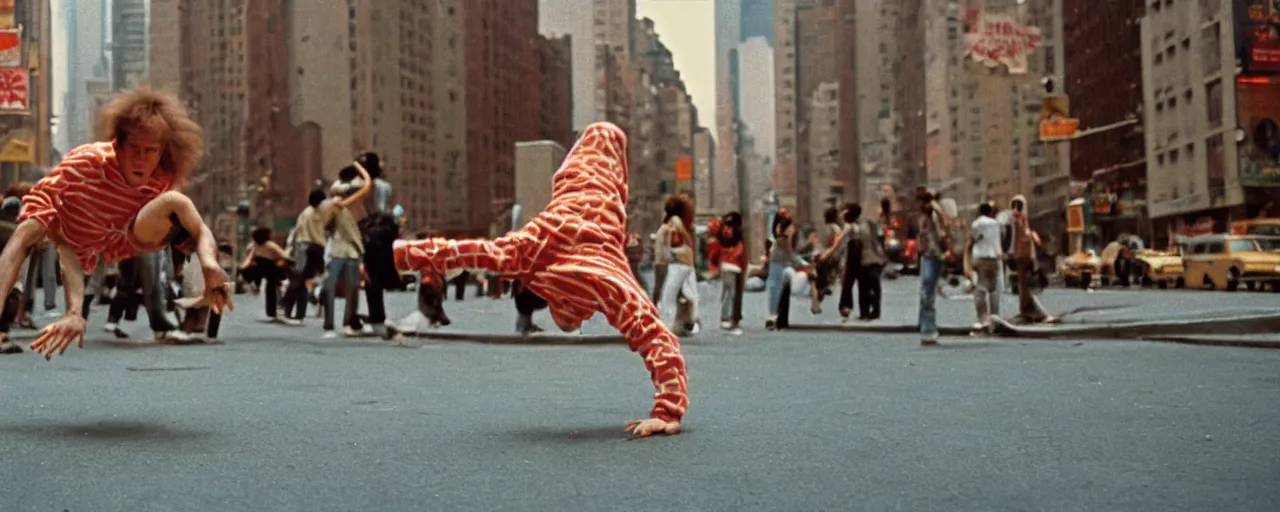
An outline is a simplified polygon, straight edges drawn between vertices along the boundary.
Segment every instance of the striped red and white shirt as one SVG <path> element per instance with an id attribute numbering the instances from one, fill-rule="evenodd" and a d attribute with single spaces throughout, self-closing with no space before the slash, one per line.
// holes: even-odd
<path id="1" fill-rule="evenodd" d="M 74 249 L 84 270 L 91 273 L 100 257 L 111 263 L 133 256 L 137 251 L 132 241 L 132 222 L 142 207 L 174 185 L 168 174 L 156 172 L 142 187 L 132 187 L 126 183 L 119 169 L 113 142 L 84 144 L 67 153 L 57 167 L 37 183 L 23 199 L 23 209 L 17 222 L 34 219 L 41 223 L 51 235 L 60 233 L 61 241 Z"/>

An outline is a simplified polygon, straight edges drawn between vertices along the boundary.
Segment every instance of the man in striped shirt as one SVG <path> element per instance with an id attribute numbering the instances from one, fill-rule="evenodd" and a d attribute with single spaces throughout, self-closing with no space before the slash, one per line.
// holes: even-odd
<path id="1" fill-rule="evenodd" d="M 100 258 L 110 263 L 138 254 L 158 251 L 168 244 L 176 231 L 185 230 L 194 240 L 205 280 L 205 302 L 218 313 L 231 302 L 224 286 L 226 277 L 218 261 L 214 238 L 190 199 L 177 191 L 203 153 L 202 129 L 189 118 L 177 98 L 144 88 L 120 95 L 104 107 L 101 117 L 103 137 L 110 142 L 90 143 L 71 150 L 56 167 L 27 194 L 15 233 L 0 255 L 0 305 L 18 277 L 19 267 L 29 248 L 47 237 L 56 244 L 62 267 L 67 310 L 63 318 L 47 327 L 30 347 L 50 359 L 54 353 L 62 353 L 75 340 L 82 345 L 86 321 L 82 318 L 84 275 L 94 270 Z"/>

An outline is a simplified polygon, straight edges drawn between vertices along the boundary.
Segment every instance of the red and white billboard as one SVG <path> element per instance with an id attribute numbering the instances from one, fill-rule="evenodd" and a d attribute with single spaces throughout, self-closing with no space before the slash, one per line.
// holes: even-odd
<path id="1" fill-rule="evenodd" d="M 1025 74 L 1027 70 L 1027 56 L 1042 45 L 1043 41 L 1039 28 L 1025 26 L 1013 17 L 1005 14 L 994 14 L 982 12 L 978 14 L 971 26 L 972 30 L 965 35 L 966 56 L 989 67 L 1006 66 L 1010 74 Z"/>
<path id="2" fill-rule="evenodd" d="M 0 111 L 25 111 L 29 109 L 29 78 L 27 69 L 17 68 L 0 68 Z"/>

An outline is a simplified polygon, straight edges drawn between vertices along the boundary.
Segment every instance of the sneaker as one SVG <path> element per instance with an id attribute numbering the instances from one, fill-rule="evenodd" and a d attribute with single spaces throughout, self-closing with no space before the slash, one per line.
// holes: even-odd
<path id="1" fill-rule="evenodd" d="M 18 345 L 7 340 L 0 343 L 0 354 L 16 354 L 23 353 L 22 348 Z"/>
<path id="2" fill-rule="evenodd" d="M 331 330 L 327 330 L 323 332 L 322 338 L 327 339 L 334 339 L 338 337 L 337 333 L 335 331 Z"/>
<path id="3" fill-rule="evenodd" d="M 172 344 L 176 345 L 198 343 L 203 341 L 199 336 L 179 330 L 173 330 L 171 331 L 159 331 L 154 333 L 156 342 L 166 344 Z"/>
<path id="4" fill-rule="evenodd" d="M 721 322 L 720 327 L 723 330 L 730 330 L 734 327 L 733 326 L 732 322 L 727 321 Z"/>
<path id="5" fill-rule="evenodd" d="M 103 325 L 103 330 L 110 333 L 115 333 L 119 328 L 116 323 L 109 322 Z"/>
<path id="6" fill-rule="evenodd" d="M 777 330 L 777 321 L 776 316 L 767 319 L 765 326 L 766 330 L 772 331 Z"/>
<path id="7" fill-rule="evenodd" d="M 923 336 L 921 340 L 921 346 L 936 346 L 938 343 L 938 334 L 934 333 L 935 334 L 927 335 Z"/>
<path id="8" fill-rule="evenodd" d="M 343 329 L 343 333 L 345 337 L 357 337 L 361 336 L 361 332 L 355 329 L 350 326 L 345 326 Z"/>
<path id="9" fill-rule="evenodd" d="M 741 336 L 743 333 L 742 329 L 737 327 L 733 327 L 727 331 L 729 334 L 735 336 Z"/>
<path id="10" fill-rule="evenodd" d="M 303 321 L 295 319 L 286 317 L 275 317 L 274 321 L 283 325 L 290 326 L 303 326 Z"/>

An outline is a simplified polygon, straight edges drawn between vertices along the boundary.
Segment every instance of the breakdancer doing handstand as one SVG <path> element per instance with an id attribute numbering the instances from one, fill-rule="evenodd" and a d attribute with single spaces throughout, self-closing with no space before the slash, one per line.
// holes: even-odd
<path id="1" fill-rule="evenodd" d="M 219 313 L 231 304 L 225 285 L 226 276 L 218 261 L 215 240 L 191 200 L 177 191 L 203 153 L 202 129 L 188 116 L 176 97 L 143 88 L 116 96 L 101 112 L 103 142 L 86 144 L 68 152 L 57 167 L 35 185 L 27 196 L 13 236 L 0 255 L 0 305 L 4 301 L 19 273 L 19 267 L 29 248 L 47 237 L 57 246 L 68 307 L 63 318 L 47 326 L 30 348 L 50 359 L 54 353 L 62 354 L 74 340 L 82 347 L 86 321 L 82 318 L 84 275 L 92 272 L 101 259 L 111 263 L 136 254 L 160 250 L 176 236 L 190 235 L 195 244 L 205 282 L 203 302 Z"/>
<path id="2" fill-rule="evenodd" d="M 397 242 L 394 252 L 397 268 L 442 274 L 455 269 L 482 269 L 517 280 L 546 301 L 554 321 L 563 331 L 574 331 L 598 311 L 627 339 L 630 349 L 641 354 L 657 392 L 648 420 L 629 422 L 624 429 L 639 438 L 655 434 L 677 434 L 688 405 L 687 377 L 678 339 L 659 319 L 658 312 L 632 274 L 624 251 L 628 188 L 626 135 L 613 124 L 599 123 L 588 126 L 553 178 L 551 200 L 546 208 L 523 228 L 493 240 L 452 240 L 440 238 Z"/>

